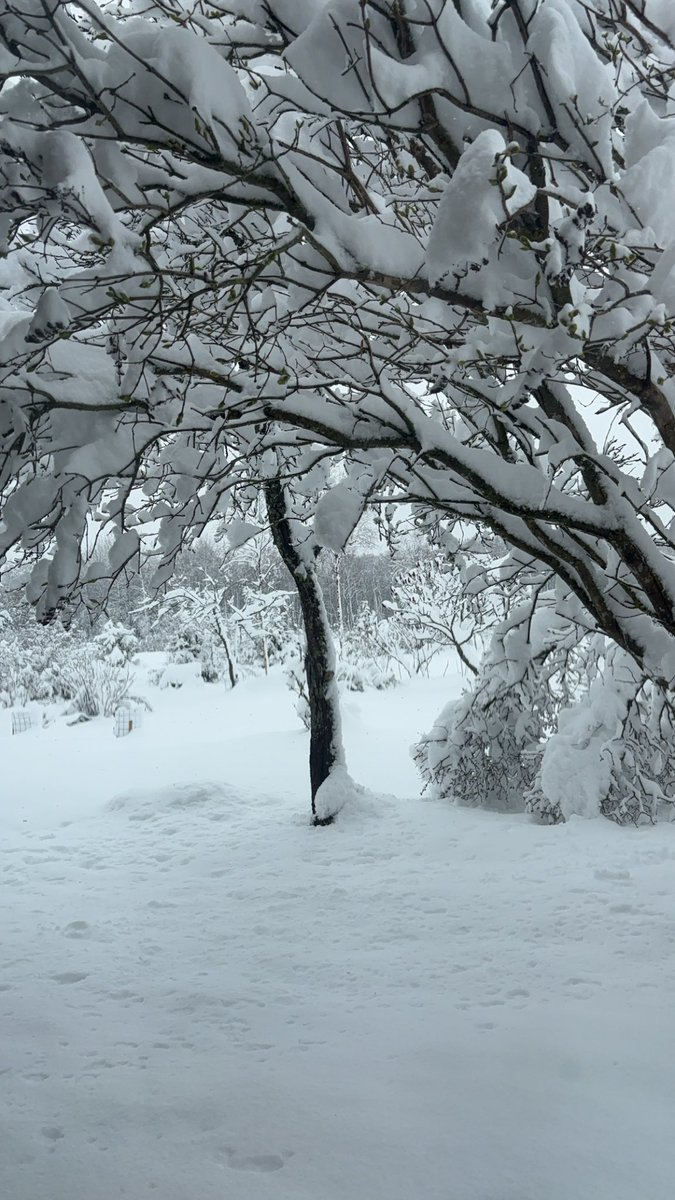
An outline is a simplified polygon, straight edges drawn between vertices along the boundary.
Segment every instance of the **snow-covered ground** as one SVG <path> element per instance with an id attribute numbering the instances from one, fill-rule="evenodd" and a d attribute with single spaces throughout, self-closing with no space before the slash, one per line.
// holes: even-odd
<path id="1" fill-rule="evenodd" d="M 601 821 L 552 828 L 421 800 L 406 749 L 456 687 L 454 679 L 415 681 L 392 692 L 349 698 L 344 730 L 351 772 L 362 784 L 392 795 L 367 797 L 329 829 L 312 829 L 307 821 L 306 740 L 280 679 L 245 681 L 234 693 L 205 685 L 154 694 L 143 729 L 118 741 L 108 720 L 70 728 L 60 724 L 11 737 L 8 713 L 0 714 L 3 952 L 0 973 L 0 1196 L 9 1200 L 322 1200 L 670 1200 L 675 1193 L 675 827 L 619 830 Z"/>

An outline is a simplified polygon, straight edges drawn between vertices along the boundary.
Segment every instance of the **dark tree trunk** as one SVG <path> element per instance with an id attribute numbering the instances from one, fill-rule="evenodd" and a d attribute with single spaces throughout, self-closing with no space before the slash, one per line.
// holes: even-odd
<path id="1" fill-rule="evenodd" d="M 316 794 L 342 755 L 340 721 L 335 681 L 335 663 L 332 636 L 327 620 L 321 588 L 313 562 L 301 553 L 293 534 L 293 526 L 289 516 L 285 490 L 279 478 L 264 483 L 266 506 L 273 541 L 297 588 L 306 638 L 305 666 L 310 717 L 310 776 L 312 811 L 315 824 L 330 824 L 333 818 L 316 815 Z"/>
<path id="2" fill-rule="evenodd" d="M 227 638 L 220 626 L 217 632 L 225 653 L 228 667 L 228 673 L 231 687 L 233 690 L 238 681 L 233 659 L 231 655 Z"/>

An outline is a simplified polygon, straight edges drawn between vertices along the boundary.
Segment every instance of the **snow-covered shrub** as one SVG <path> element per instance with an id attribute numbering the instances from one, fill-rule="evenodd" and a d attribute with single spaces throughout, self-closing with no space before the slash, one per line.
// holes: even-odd
<path id="1" fill-rule="evenodd" d="M 93 644 L 98 657 L 119 665 L 132 662 L 139 649 L 139 640 L 133 632 L 122 624 L 108 620 L 100 631 L 96 634 Z"/>
<path id="2" fill-rule="evenodd" d="M 536 781 L 545 744 L 555 729 L 559 711 L 580 688 L 585 669 L 583 655 L 579 648 L 581 631 L 549 610 L 533 611 L 528 604 L 515 609 L 493 638 L 470 690 L 446 706 L 430 732 L 411 751 L 423 778 L 436 797 L 450 797 L 463 804 L 480 806 L 499 811 L 524 811 Z"/>
<path id="3" fill-rule="evenodd" d="M 337 675 L 338 683 L 349 691 L 356 692 L 363 692 L 368 688 L 382 690 L 396 685 L 399 681 L 390 663 L 383 659 L 368 659 L 364 658 L 356 660 L 345 658 L 341 654 L 337 667 Z"/>
<path id="4" fill-rule="evenodd" d="M 167 654 L 170 662 L 176 665 L 183 665 L 194 662 L 200 662 L 201 676 L 205 683 L 216 683 L 226 676 L 228 667 L 226 656 L 212 629 L 198 621 L 198 622 L 181 624 L 174 632 L 167 646 Z"/>
<path id="5" fill-rule="evenodd" d="M 413 755 L 423 778 L 437 797 L 451 797 L 461 804 L 481 806 L 498 811 L 522 811 L 525 806 L 525 796 L 535 780 L 538 763 L 539 743 L 542 732 L 541 717 L 536 708 L 526 705 L 532 679 L 524 676 L 521 687 L 509 685 L 488 667 L 480 676 L 474 688 L 459 699 L 447 705 L 431 730 L 413 749 Z"/>
<path id="6" fill-rule="evenodd" d="M 205 635 L 205 631 L 195 624 L 186 622 L 179 625 L 175 630 L 169 640 L 166 649 L 170 661 L 178 665 L 194 661 L 198 661 L 201 657 Z"/>
<path id="7" fill-rule="evenodd" d="M 403 651 L 411 674 L 427 674 L 433 658 L 444 648 L 450 647 L 457 650 L 463 661 L 472 666 L 464 648 L 471 639 L 476 622 L 475 606 L 463 585 L 462 574 L 457 563 L 449 560 L 447 555 L 434 554 L 423 559 L 401 574 L 392 585 L 392 599 L 384 603 L 390 614 L 388 637 Z"/>
<path id="8" fill-rule="evenodd" d="M 72 709 L 87 718 L 101 716 L 112 717 L 121 705 L 135 699 L 131 694 L 132 677 L 128 665 L 115 664 L 109 660 L 97 658 L 90 648 L 84 648 L 71 658 L 63 669 L 63 678 L 70 693 Z"/>
<path id="9" fill-rule="evenodd" d="M 401 648 L 392 633 L 392 624 L 388 619 L 380 620 L 367 604 L 361 604 L 353 626 L 344 632 L 340 640 L 338 663 L 338 680 L 350 691 L 363 691 L 367 687 L 382 689 L 395 685 L 405 670 L 401 670 Z"/>
<path id="10" fill-rule="evenodd" d="M 599 673 L 581 699 L 559 713 L 557 729 L 546 742 L 537 776 L 527 798 L 527 808 L 552 820 L 564 820 L 572 815 L 593 816 L 603 815 L 621 824 L 651 822 L 666 814 L 670 820 L 675 810 L 675 715 L 668 697 L 657 684 L 648 680 L 628 655 L 616 647 L 606 648 Z"/>
<path id="11" fill-rule="evenodd" d="M 285 662 L 287 655 L 288 637 L 290 633 L 290 593 L 277 589 L 257 594 L 249 586 L 243 588 L 244 602 L 238 606 L 230 602 L 228 608 L 228 624 L 237 648 L 237 655 L 240 660 L 255 668 L 262 668 L 266 674 L 274 663 Z"/>
<path id="12" fill-rule="evenodd" d="M 10 636 L 0 638 L 0 703 L 4 707 L 12 707 L 16 705 L 24 705 L 31 697 L 32 687 L 26 674 L 25 664 L 22 666 L 20 648 L 15 638 Z"/>
<path id="13" fill-rule="evenodd" d="M 46 702 L 67 698 L 68 687 L 64 679 L 63 670 L 76 645 L 74 638 L 58 624 L 42 627 L 32 624 L 18 630 L 6 622 L 0 637 L 0 706 L 7 707 L 26 704 L 31 701 Z"/>
<path id="14" fill-rule="evenodd" d="M 201 666 L 198 660 L 193 660 L 187 663 L 177 664 L 171 662 L 164 666 L 149 673 L 148 680 L 151 685 L 163 689 L 180 689 L 186 684 L 197 682 L 201 677 Z"/>
<path id="15" fill-rule="evenodd" d="M 597 634 L 590 634 L 545 607 L 538 611 L 524 606 L 514 610 L 494 638 L 471 690 L 445 708 L 431 731 L 412 750 L 422 776 L 436 796 L 502 811 L 528 811 L 549 822 L 561 822 L 573 815 L 592 817 L 603 815 L 620 823 L 652 821 L 675 812 L 675 713 L 666 693 L 643 673 L 627 653 Z"/>
<path id="16" fill-rule="evenodd" d="M 167 647 L 170 660 L 178 665 L 198 660 L 202 666 L 202 678 L 207 682 L 215 682 L 226 678 L 232 688 L 237 684 L 238 674 L 233 647 L 232 627 L 226 616 L 227 603 L 224 588 L 207 578 L 197 587 L 181 586 L 166 593 L 160 605 L 160 617 L 171 620 L 179 618 Z"/>
<path id="17" fill-rule="evenodd" d="M 219 653 L 212 636 L 207 632 L 203 639 L 199 658 L 202 678 L 206 683 L 216 683 L 222 678 L 225 667 L 224 654 Z"/>

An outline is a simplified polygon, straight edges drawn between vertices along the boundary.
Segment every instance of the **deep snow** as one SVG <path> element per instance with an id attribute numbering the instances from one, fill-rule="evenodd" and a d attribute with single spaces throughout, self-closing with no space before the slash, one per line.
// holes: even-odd
<path id="1" fill-rule="evenodd" d="M 245 681 L 234 693 L 206 685 L 154 694 L 143 729 L 118 741 L 108 720 L 70 728 L 60 724 L 11 738 L 8 713 L 0 714 L 3 963 L 0 973 L 0 1195 L 8 1200 L 142 1200 L 411 1200 L 670 1200 L 675 1191 L 675 1029 L 671 1010 L 675 984 L 675 827 L 636 830 L 577 820 L 557 829 L 419 799 L 407 747 L 452 693 L 456 680 L 417 681 L 389 693 L 349 697 L 344 722 L 350 771 L 359 781 L 402 798 L 367 796 L 329 829 L 311 829 L 306 814 L 306 739 L 279 678 Z"/>

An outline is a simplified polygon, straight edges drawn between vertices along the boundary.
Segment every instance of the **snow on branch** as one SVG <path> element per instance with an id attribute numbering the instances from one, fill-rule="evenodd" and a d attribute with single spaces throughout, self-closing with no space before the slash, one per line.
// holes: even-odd
<path id="1" fill-rule="evenodd" d="M 478 523 L 554 576 L 585 617 L 663 687 L 675 680 L 675 593 L 672 468 L 675 451 L 675 245 L 669 201 L 675 182 L 674 28 L 666 0 L 508 0 L 504 4 L 344 0 L 340 5 L 267 0 L 265 5 L 147 0 L 139 9 L 111 0 L 7 0 L 0 16 L 0 481 L 4 499 L 0 551 L 39 557 L 32 593 L 47 616 L 79 585 L 89 513 L 110 524 L 116 541 L 111 570 L 133 569 L 135 537 L 151 536 L 167 579 L 182 548 L 210 522 L 229 520 L 232 497 L 279 473 L 314 505 L 320 466 L 338 459 L 351 482 L 320 500 L 315 530 L 329 546 L 343 545 L 362 505 L 388 495 L 452 522 Z"/>

